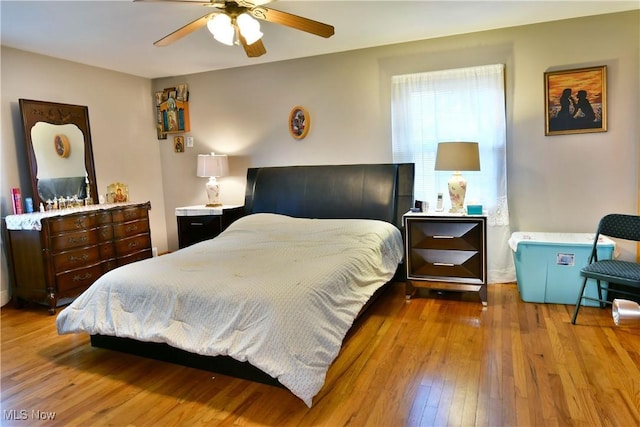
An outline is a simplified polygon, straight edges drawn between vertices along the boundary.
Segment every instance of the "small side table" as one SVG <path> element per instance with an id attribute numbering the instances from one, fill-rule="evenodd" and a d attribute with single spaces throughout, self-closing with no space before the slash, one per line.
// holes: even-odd
<path id="1" fill-rule="evenodd" d="M 487 306 L 487 271 L 486 248 L 486 215 L 469 215 L 413 213 L 408 213 L 403 216 L 405 228 L 405 259 L 407 279 L 406 286 L 406 295 L 409 300 L 414 293 L 416 287 L 448 291 L 478 291 L 482 304 Z"/>
<path id="2" fill-rule="evenodd" d="M 217 236 L 234 221 L 243 215 L 243 206 L 235 205 L 226 205 L 215 207 L 208 207 L 203 205 L 195 206 L 179 207 L 175 209 L 175 214 L 177 219 L 179 246 L 180 249 Z"/>

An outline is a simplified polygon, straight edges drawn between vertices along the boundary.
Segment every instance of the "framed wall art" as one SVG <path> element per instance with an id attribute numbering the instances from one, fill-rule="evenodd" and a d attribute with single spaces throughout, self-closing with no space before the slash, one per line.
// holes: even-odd
<path id="1" fill-rule="evenodd" d="M 129 201 L 129 190 L 127 185 L 123 183 L 119 182 L 111 183 L 107 188 L 107 203 L 123 203 Z"/>
<path id="2" fill-rule="evenodd" d="M 587 68 L 559 71 L 544 72 L 545 90 L 545 135 L 553 135 L 598 132 L 607 132 L 607 106 L 606 65 Z"/>
<path id="3" fill-rule="evenodd" d="M 181 133 L 190 131 L 189 109 L 188 101 L 189 95 L 187 84 L 181 84 L 176 87 L 166 88 L 162 91 L 155 92 L 156 116 L 157 139 L 167 139 L 167 134 L 172 133 Z"/>
<path id="4" fill-rule="evenodd" d="M 295 106 L 291 111 L 289 115 L 289 121 L 288 123 L 290 135 L 296 139 L 303 139 L 308 134 L 310 126 L 310 118 L 309 114 L 306 109 L 300 106 Z"/>
<path id="5" fill-rule="evenodd" d="M 177 153 L 183 153 L 185 150 L 184 137 L 182 136 L 175 136 L 174 139 L 174 151 Z"/>

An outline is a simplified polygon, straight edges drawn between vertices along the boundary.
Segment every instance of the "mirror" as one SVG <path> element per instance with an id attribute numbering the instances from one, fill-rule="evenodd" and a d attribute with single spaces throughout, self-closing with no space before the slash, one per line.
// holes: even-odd
<path id="1" fill-rule="evenodd" d="M 87 106 L 81 106 L 21 99 L 19 101 L 24 131 L 35 211 L 41 202 L 46 206 L 47 200 L 63 197 L 76 197 L 81 201 L 88 199 L 87 204 L 96 204 L 98 199 Z"/>

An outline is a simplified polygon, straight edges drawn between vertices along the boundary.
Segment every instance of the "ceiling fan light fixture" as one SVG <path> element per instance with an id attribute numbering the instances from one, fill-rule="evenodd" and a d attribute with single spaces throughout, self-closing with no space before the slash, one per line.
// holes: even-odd
<path id="1" fill-rule="evenodd" d="M 226 45 L 232 46 L 234 43 L 235 30 L 232 24 L 231 18 L 227 15 L 223 13 L 216 15 L 207 22 L 207 27 L 213 36 L 215 40 Z"/>
<path id="2" fill-rule="evenodd" d="M 260 30 L 260 23 L 255 19 L 246 13 L 242 13 L 236 18 L 236 22 L 239 28 L 239 30 L 242 36 L 246 41 L 247 44 L 250 45 L 260 40 L 263 34 Z"/>

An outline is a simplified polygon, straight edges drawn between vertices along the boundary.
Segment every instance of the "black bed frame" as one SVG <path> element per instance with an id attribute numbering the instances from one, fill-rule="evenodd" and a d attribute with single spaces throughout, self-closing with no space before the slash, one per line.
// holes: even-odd
<path id="1" fill-rule="evenodd" d="M 395 164 L 326 165 L 250 168 L 247 173 L 244 213 L 275 213 L 304 218 L 357 218 L 382 220 L 393 224 L 402 229 L 402 217 L 413 205 L 414 163 Z M 142 342 L 126 338 L 100 335 L 91 335 L 91 346 L 119 351 L 271 385 L 281 386 L 278 380 L 246 362 L 240 362 L 228 356 L 204 356 L 195 354 L 161 343 Z M 384 287 L 367 303 L 360 314 L 367 309 Z M 403 266 L 395 274 L 402 279 Z"/>

